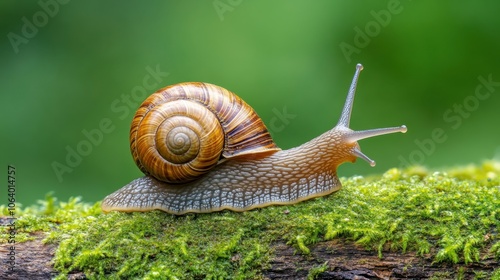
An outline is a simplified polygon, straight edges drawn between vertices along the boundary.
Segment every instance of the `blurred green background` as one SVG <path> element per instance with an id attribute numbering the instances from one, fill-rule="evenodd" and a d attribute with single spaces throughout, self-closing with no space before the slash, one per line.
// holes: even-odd
<path id="1" fill-rule="evenodd" d="M 363 63 L 365 69 L 361 75 L 351 123 L 354 130 L 407 124 L 408 134 L 395 134 L 360 141 L 361 149 L 378 163 L 374 169 L 363 161 L 341 165 L 340 176 L 363 175 L 383 172 L 389 168 L 418 163 L 431 167 L 441 167 L 479 163 L 487 159 L 500 159 L 500 69 L 500 2 L 496 1 L 263 1 L 228 0 L 204 1 L 70 1 L 42 0 L 29 2 L 1 1 L 1 104 L 2 136 L 0 142 L 5 187 L 7 179 L 7 164 L 17 167 L 17 199 L 24 205 L 31 204 L 49 192 L 64 200 L 71 196 L 80 196 L 86 201 L 97 201 L 142 174 L 131 159 L 128 137 L 130 122 L 142 99 L 141 91 L 147 78 L 148 94 L 163 86 L 185 81 L 205 81 L 222 86 L 238 94 L 254 108 L 268 126 L 276 143 L 283 148 L 291 148 L 314 138 L 336 124 L 357 62 Z M 85 153 L 80 160 L 67 159 L 69 151 L 79 148 Z M 6 202 L 7 190 L 3 192 L 0 204 Z M 94 137 L 91 145 L 84 132 Z M 103 125 L 106 132 L 95 133 Z M 289 116 L 283 119 L 284 110 Z"/>

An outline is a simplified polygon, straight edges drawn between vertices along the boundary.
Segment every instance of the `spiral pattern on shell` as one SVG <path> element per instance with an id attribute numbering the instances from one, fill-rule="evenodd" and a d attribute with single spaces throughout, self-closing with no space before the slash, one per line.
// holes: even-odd
<path id="1" fill-rule="evenodd" d="M 136 113 L 132 122 L 130 137 L 131 151 L 136 164 L 145 174 L 149 174 L 161 181 L 172 183 L 183 183 L 195 180 L 219 163 L 222 158 L 229 158 L 248 155 L 268 154 L 280 150 L 275 144 L 263 122 L 251 107 L 233 93 L 223 88 L 208 83 L 181 83 L 161 89 L 150 96 L 144 101 Z"/>

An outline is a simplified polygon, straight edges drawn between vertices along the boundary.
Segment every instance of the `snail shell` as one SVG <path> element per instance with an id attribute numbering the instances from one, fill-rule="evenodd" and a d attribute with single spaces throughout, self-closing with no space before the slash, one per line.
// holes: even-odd
<path id="1" fill-rule="evenodd" d="M 358 158 L 362 158 L 374 166 L 375 162 L 362 153 L 357 140 L 397 132 L 407 132 L 404 126 L 355 131 L 349 128 L 351 113 L 357 82 L 362 65 L 358 64 L 340 119 L 335 127 L 310 141 L 292 149 L 280 150 L 273 142 L 263 122 L 249 106 L 234 94 L 220 87 L 204 83 L 183 83 L 164 88 L 153 94 L 142 104 L 133 120 L 130 137 L 132 154 L 138 166 L 147 175 L 131 182 L 105 198 L 101 205 L 104 212 L 115 211 L 149 211 L 157 209 L 174 214 L 184 214 L 189 212 L 204 213 L 223 210 L 244 211 L 265 206 L 291 204 L 332 193 L 342 188 L 337 175 L 337 167 L 344 162 L 353 162 Z"/>
<path id="2" fill-rule="evenodd" d="M 211 84 L 196 82 L 173 85 L 162 89 L 153 94 L 144 101 L 133 118 L 130 135 L 131 151 L 136 164 L 144 173 L 152 176 L 161 181 L 175 184 L 193 181 L 218 164 L 221 159 L 227 159 L 248 154 L 269 154 L 280 150 L 273 141 L 265 125 L 252 108 L 240 98 L 233 93 L 223 88 Z"/>

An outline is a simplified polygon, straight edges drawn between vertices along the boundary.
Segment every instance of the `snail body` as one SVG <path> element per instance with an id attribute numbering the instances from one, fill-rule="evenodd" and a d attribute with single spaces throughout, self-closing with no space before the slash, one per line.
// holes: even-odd
<path id="1" fill-rule="evenodd" d="M 101 206 L 104 212 L 115 211 L 148 211 L 157 209 L 174 214 L 184 214 L 189 212 L 204 213 L 224 210 L 243 211 L 273 205 L 291 204 L 332 193 L 340 189 L 341 185 L 336 172 L 338 166 L 344 162 L 353 162 L 359 157 L 368 161 L 373 167 L 376 163 L 361 152 L 357 140 L 397 132 L 406 132 L 406 126 L 358 131 L 351 130 L 348 126 L 357 82 L 362 66 L 358 64 L 339 122 L 335 127 L 310 141 L 292 149 L 282 150 L 275 145 L 265 125 L 249 105 L 232 93 L 220 87 L 204 83 L 184 83 L 161 89 L 146 99 L 137 112 L 132 123 L 131 134 L 131 150 L 136 163 L 146 176 L 136 179 L 104 199 Z M 198 121 L 205 121 L 209 124 L 200 129 Z M 173 157 L 174 163 L 168 163 L 166 157 Z M 194 122 L 191 114 L 197 115 Z M 169 118 L 174 112 L 174 119 Z"/>

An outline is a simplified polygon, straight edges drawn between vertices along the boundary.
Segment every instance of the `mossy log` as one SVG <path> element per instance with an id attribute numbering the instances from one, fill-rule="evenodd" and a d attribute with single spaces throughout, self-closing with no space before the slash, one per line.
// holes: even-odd
<path id="1" fill-rule="evenodd" d="M 8 242 L 13 237 L 6 226 L 0 228 L 1 279 L 303 279 L 500 279 L 500 163 L 488 162 L 482 165 L 432 172 L 420 167 L 415 167 L 404 170 L 392 169 L 379 176 L 342 178 L 343 188 L 335 194 L 293 205 L 271 207 L 240 213 L 225 211 L 209 214 L 193 214 L 175 216 L 158 211 L 143 213 L 118 213 L 102 214 L 99 203 L 92 204 L 83 203 L 77 198 L 58 203 L 54 197 L 48 196 L 37 205 L 19 209 L 16 222 L 14 271 L 9 271 L 6 256 L 12 251 Z M 7 225 L 10 220 L 5 206 L 0 206 L 0 224 Z"/>
<path id="2" fill-rule="evenodd" d="M 311 279 L 313 275 L 315 279 L 431 279 L 476 279 L 479 274 L 490 275 L 499 265 L 498 260 L 491 257 L 483 259 L 479 262 L 466 265 L 462 263 L 457 264 L 441 263 L 435 263 L 431 256 L 417 256 L 413 253 L 404 253 L 384 252 L 384 258 L 379 258 L 377 252 L 369 251 L 350 242 L 338 241 L 327 241 L 318 243 L 312 246 L 310 255 L 298 254 L 295 248 L 282 242 L 272 244 L 273 256 L 269 262 L 271 266 L 262 271 L 262 279 Z M 18 257 L 19 263 L 14 273 L 3 269 L 0 273 L 0 279 L 51 279 L 57 276 L 58 272 L 52 266 L 54 254 L 56 249 L 56 244 L 43 244 L 43 234 L 37 233 L 34 240 L 28 241 L 18 245 Z M 88 279 L 82 271 L 72 271 L 67 273 L 67 279 Z M 0 245 L 0 252 L 3 256 L 7 252 L 6 245 Z"/>

